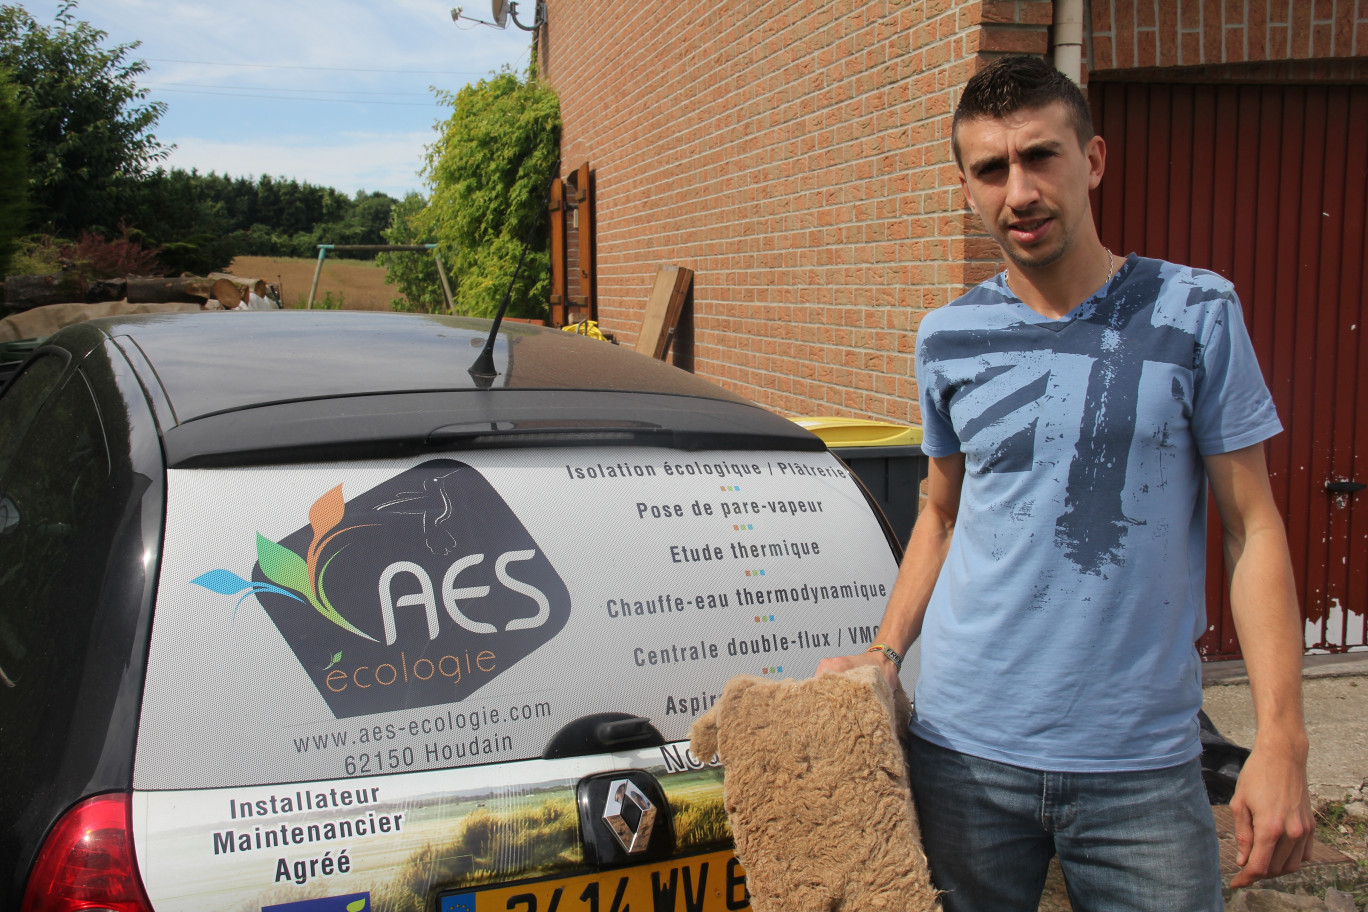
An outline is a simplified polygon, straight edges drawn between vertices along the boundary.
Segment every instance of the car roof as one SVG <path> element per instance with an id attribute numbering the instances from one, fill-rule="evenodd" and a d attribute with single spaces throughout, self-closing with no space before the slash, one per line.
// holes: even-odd
<path id="1" fill-rule="evenodd" d="M 493 352 L 497 375 L 486 388 L 468 372 L 489 336 L 489 320 L 435 315 L 325 311 L 260 312 L 140 315 L 97 319 L 62 330 L 49 341 L 71 349 L 91 351 L 110 339 L 131 363 L 158 416 L 169 465 L 237 464 L 342 457 L 406 448 L 510 445 L 516 436 L 524 444 L 651 443 L 688 449 L 770 447 L 804 450 L 824 448 L 818 438 L 721 387 L 679 369 L 614 345 L 551 329 L 510 322 L 502 323 Z"/>
<path id="2" fill-rule="evenodd" d="M 265 312 L 145 315 L 94 320 L 89 324 L 111 337 L 130 337 L 154 369 L 181 421 L 272 402 L 380 393 L 477 389 L 468 371 L 489 335 L 490 321 L 437 315 L 330 311 Z M 666 392 L 735 401 L 745 401 L 717 386 L 654 360 L 635 357 L 623 348 L 525 324 L 506 322 L 501 325 L 499 344 L 508 350 L 495 385 L 507 389 L 585 389 Z"/>

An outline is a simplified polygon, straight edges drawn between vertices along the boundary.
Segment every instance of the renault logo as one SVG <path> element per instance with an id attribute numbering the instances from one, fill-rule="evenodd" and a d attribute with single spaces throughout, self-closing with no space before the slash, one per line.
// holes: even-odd
<path id="1" fill-rule="evenodd" d="M 648 797 L 630 779 L 619 779 L 610 783 L 602 817 L 624 850 L 629 854 L 634 854 L 645 850 L 649 844 L 657 812 Z"/>

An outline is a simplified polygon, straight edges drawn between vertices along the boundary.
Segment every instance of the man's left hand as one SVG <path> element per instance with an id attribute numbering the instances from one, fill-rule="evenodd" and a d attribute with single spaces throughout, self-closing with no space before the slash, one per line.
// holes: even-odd
<path id="1" fill-rule="evenodd" d="M 1295 872 L 1310 855 L 1315 833 L 1315 823 L 1306 782 L 1304 750 L 1298 759 L 1296 749 L 1269 749 L 1257 744 L 1242 769 L 1231 804 L 1235 822 L 1238 864 L 1241 868 L 1229 884 L 1231 888 L 1243 887 L 1261 879 Z"/>

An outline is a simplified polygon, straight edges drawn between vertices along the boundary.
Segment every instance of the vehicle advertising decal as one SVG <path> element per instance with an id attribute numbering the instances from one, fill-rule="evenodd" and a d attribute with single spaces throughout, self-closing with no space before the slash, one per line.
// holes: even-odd
<path id="1" fill-rule="evenodd" d="M 428 908 L 431 896 L 520 881 L 540 880 L 537 890 L 553 890 L 560 878 L 575 885 L 574 896 L 566 896 L 561 910 L 588 908 L 584 860 L 579 842 L 575 784 L 585 775 L 610 769 L 639 769 L 654 775 L 664 788 L 671 826 L 682 855 L 726 849 L 728 838 L 720 768 L 706 767 L 670 773 L 663 752 L 684 750 L 677 744 L 588 761 L 580 758 L 287 785 L 187 791 L 134 792 L 135 849 L 148 895 L 158 912 L 212 909 L 230 912 L 394 912 Z M 687 900 L 699 883 L 700 869 L 686 858 L 665 865 L 654 862 L 656 897 L 652 909 L 683 912 L 698 907 Z M 745 909 L 743 876 L 728 854 L 712 863 L 714 888 L 729 874 L 731 909 Z M 610 898 L 625 872 L 613 870 L 602 877 Z M 633 889 L 650 890 L 650 873 L 632 879 Z"/>
<path id="2" fill-rule="evenodd" d="M 250 582 L 225 569 L 212 570 L 191 582 L 222 594 L 256 597 L 336 717 L 344 718 L 461 701 L 555 636 L 567 624 L 571 599 L 564 583 L 524 525 L 482 475 L 465 463 L 442 458 L 420 464 L 347 501 L 339 484 L 310 505 L 307 523 L 277 542 L 256 534 L 257 561 Z"/>
<path id="3" fill-rule="evenodd" d="M 343 896 L 330 897 L 277 904 L 262 907 L 261 912 L 370 912 L 371 908 L 369 893 L 362 893 Z"/>
<path id="4" fill-rule="evenodd" d="M 823 657 L 861 651 L 872 642 L 898 569 L 878 521 L 848 470 L 830 454 L 594 447 L 467 451 L 457 457 L 168 470 L 165 530 L 134 768 L 135 789 L 175 790 L 308 782 L 514 762 L 540 757 L 555 734 L 577 719 L 602 712 L 646 717 L 668 742 L 679 742 L 735 674 L 807 677 Z M 903 667 L 910 688 L 918 666 L 915 650 Z"/>

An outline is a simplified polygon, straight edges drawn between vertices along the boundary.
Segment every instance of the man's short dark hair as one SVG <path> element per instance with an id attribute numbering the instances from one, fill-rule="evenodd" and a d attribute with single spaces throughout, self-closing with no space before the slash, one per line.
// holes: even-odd
<path id="1" fill-rule="evenodd" d="M 1023 109 L 1036 109 L 1058 102 L 1064 105 L 1073 124 L 1081 148 L 1085 147 L 1094 134 L 1090 107 L 1081 89 L 1065 75 L 1041 58 L 1026 56 L 1008 56 L 996 60 L 972 77 L 966 84 L 952 121 L 952 148 L 957 164 L 962 164 L 957 133 L 960 122 L 982 118 L 1002 119 Z"/>

